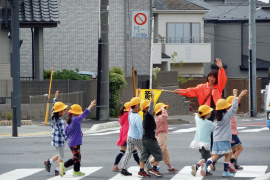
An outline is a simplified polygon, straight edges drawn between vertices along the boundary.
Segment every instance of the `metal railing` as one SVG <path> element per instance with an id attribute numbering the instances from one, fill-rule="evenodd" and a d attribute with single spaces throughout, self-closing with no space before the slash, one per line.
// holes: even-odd
<path id="1" fill-rule="evenodd" d="M 205 43 L 209 42 L 208 39 L 210 38 L 206 37 L 201 37 L 203 38 L 199 37 L 159 37 L 154 39 L 154 43 Z"/>

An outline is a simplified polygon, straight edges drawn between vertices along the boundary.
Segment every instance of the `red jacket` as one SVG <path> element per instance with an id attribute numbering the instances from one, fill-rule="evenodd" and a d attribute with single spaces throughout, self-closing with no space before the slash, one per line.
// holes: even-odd
<path id="1" fill-rule="evenodd" d="M 211 101 L 211 97 L 208 98 L 204 104 L 201 103 L 203 103 L 205 99 L 211 91 L 210 87 L 208 82 L 204 84 L 200 84 L 193 88 L 181 89 L 181 93 L 178 94 L 190 97 L 198 97 L 198 101 L 200 106 L 202 105 L 206 105 L 210 106 Z M 212 96 L 215 104 L 220 98 L 221 100 L 222 92 L 226 84 L 227 78 L 224 68 L 221 69 L 219 69 L 218 76 L 218 81 L 217 85 L 213 85 Z"/>
<path id="2" fill-rule="evenodd" d="M 119 122 L 122 127 L 120 128 L 119 139 L 116 144 L 119 146 L 122 146 L 127 140 L 127 136 L 129 128 L 129 122 L 128 118 L 129 112 L 125 112 L 122 116 L 119 117 Z"/>

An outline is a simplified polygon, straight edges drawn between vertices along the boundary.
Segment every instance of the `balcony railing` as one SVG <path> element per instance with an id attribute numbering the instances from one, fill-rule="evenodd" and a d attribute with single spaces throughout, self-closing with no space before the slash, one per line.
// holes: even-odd
<path id="1" fill-rule="evenodd" d="M 202 37 L 204 38 L 198 37 L 159 37 L 154 39 L 154 43 L 207 43 L 209 42 L 209 38 L 207 37 Z"/>

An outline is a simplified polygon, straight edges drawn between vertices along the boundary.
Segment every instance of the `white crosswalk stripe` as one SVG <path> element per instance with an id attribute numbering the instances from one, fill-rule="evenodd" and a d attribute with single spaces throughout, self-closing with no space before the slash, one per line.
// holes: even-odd
<path id="1" fill-rule="evenodd" d="M 237 171 L 236 175 L 235 173 L 235 177 L 258 177 L 265 174 L 266 170 L 267 170 L 267 166 L 242 166 L 244 169 L 240 171 Z"/>
<path id="2" fill-rule="evenodd" d="M 243 130 L 238 132 L 258 132 L 266 130 L 270 130 L 269 129 L 268 127 L 266 127 L 262 128 L 250 129 Z"/>
<path id="3" fill-rule="evenodd" d="M 128 168 L 128 170 L 131 174 L 132 172 L 132 176 L 124 176 L 120 174 L 120 173 L 113 177 L 114 178 L 108 179 L 111 180 L 139 180 L 143 178 L 138 177 L 138 173 L 140 168 L 138 167 L 140 166 L 130 166 L 132 167 Z"/>
<path id="4" fill-rule="evenodd" d="M 267 175 L 266 172 L 268 166 L 259 165 L 257 166 L 248 165 L 244 165 L 242 170 L 237 171 L 237 173 L 235 173 L 235 178 L 249 178 L 247 179 L 261 177 Z M 40 172 L 41 171 L 45 171 L 44 168 L 35 168 L 31 169 L 16 169 L 12 171 L 0 175 L 0 179 L 3 180 L 18 180 L 24 178 L 30 178 L 30 176 Z M 61 180 L 66 179 L 79 180 L 86 177 L 91 178 L 91 174 L 93 174 L 97 171 L 103 168 L 104 167 L 81 167 L 81 172 L 85 172 L 85 176 L 81 176 L 77 177 L 73 176 L 72 171 L 73 173 L 73 169 L 67 171 L 65 176 L 63 177 L 57 176 L 47 179 L 50 180 Z M 176 174 L 170 179 L 173 180 L 178 180 L 182 179 L 187 180 L 203 180 L 204 178 L 200 173 L 200 168 L 199 168 L 195 177 L 191 175 L 191 166 L 186 166 L 183 168 Z M 140 180 L 143 178 L 138 177 L 139 167 L 140 166 L 132 166 L 127 170 L 132 173 L 132 176 L 124 176 L 119 173 L 108 180 Z M 270 174 L 269 176 L 266 177 L 270 177 Z M 41 176 L 40 179 L 42 179 Z"/>
<path id="5" fill-rule="evenodd" d="M 12 180 L 16 180 L 27 177 L 28 176 L 32 175 L 41 171 L 45 169 L 43 168 L 37 168 L 35 169 L 18 169 L 5 173 L 1 175 L 0 174 L 0 179 L 3 180 L 7 180 L 5 179 Z"/>
<path id="6" fill-rule="evenodd" d="M 55 176 L 55 177 L 48 179 L 51 180 L 60 180 L 67 179 L 78 180 L 84 178 L 84 177 L 89 175 L 97 171 L 103 167 L 81 167 L 80 170 L 85 173 L 85 176 L 81 176 L 75 177 L 73 175 L 73 169 L 70 170 L 66 172 L 66 173 L 63 177 L 59 176 Z"/>
<path id="7" fill-rule="evenodd" d="M 173 133 L 183 133 L 196 131 L 196 127 L 192 127 L 194 128 L 181 129 L 171 132 Z"/>

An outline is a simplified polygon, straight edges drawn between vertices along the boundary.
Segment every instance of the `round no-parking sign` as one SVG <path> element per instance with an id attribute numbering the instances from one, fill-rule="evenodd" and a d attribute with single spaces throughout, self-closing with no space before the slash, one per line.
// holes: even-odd
<path id="1" fill-rule="evenodd" d="M 149 11 L 132 10 L 132 17 L 131 21 L 132 25 L 131 28 L 131 32 L 132 38 L 148 38 L 149 36 Z"/>

